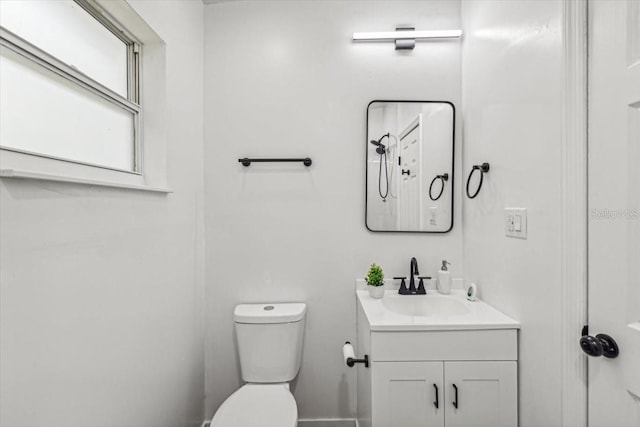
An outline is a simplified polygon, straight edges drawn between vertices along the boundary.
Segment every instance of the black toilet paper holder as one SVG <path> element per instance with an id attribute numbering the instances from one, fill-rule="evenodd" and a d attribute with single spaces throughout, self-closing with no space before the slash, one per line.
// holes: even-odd
<path id="1" fill-rule="evenodd" d="M 363 363 L 367 369 L 369 366 L 369 360 L 368 355 L 364 355 L 364 358 L 360 359 L 350 358 L 352 357 L 347 358 L 346 362 L 347 366 L 352 367 L 357 363 Z M 345 344 L 352 344 L 348 341 L 346 341 Z"/>

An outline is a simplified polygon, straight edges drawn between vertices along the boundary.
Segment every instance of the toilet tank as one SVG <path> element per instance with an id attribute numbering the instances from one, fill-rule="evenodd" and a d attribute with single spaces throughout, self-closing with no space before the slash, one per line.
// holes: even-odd
<path id="1" fill-rule="evenodd" d="M 234 319 L 243 381 L 253 383 L 271 383 L 288 382 L 294 379 L 300 369 L 306 310 L 306 305 L 302 303 L 276 303 L 272 304 L 239 304 L 234 311 Z"/>

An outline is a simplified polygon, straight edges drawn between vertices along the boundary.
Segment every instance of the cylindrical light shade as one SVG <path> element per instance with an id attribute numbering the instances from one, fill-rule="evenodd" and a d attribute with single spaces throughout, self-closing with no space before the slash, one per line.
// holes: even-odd
<path id="1" fill-rule="evenodd" d="M 462 34 L 462 30 L 445 30 L 423 31 L 410 31 L 403 30 L 399 31 L 379 32 L 359 32 L 353 33 L 353 41 L 371 41 L 375 40 L 382 41 L 391 41 L 407 39 L 412 39 L 419 40 L 417 39 L 446 38 L 459 38 Z"/>

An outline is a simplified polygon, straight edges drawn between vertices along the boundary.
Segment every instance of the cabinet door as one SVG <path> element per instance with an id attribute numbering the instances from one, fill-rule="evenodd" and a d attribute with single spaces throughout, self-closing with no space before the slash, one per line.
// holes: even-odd
<path id="1" fill-rule="evenodd" d="M 445 417 L 447 427 L 517 427 L 517 362 L 445 362 Z"/>
<path id="2" fill-rule="evenodd" d="M 374 362 L 371 369 L 372 381 L 372 427 L 444 427 L 443 366 L 443 362 Z"/>

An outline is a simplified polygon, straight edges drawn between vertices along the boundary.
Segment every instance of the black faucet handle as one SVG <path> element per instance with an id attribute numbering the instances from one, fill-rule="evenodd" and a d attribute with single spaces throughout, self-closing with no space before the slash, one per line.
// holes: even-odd
<path id="1" fill-rule="evenodd" d="M 403 295 L 408 293 L 408 291 L 406 287 L 406 281 L 405 283 L 406 277 L 394 277 L 393 279 L 397 280 L 401 280 L 401 284 L 398 293 Z"/>
<path id="2" fill-rule="evenodd" d="M 431 279 L 431 277 L 427 276 L 418 276 L 419 280 L 419 284 L 416 293 L 419 295 L 425 295 L 426 293 L 426 289 L 425 289 L 423 280 L 426 279 Z"/>

